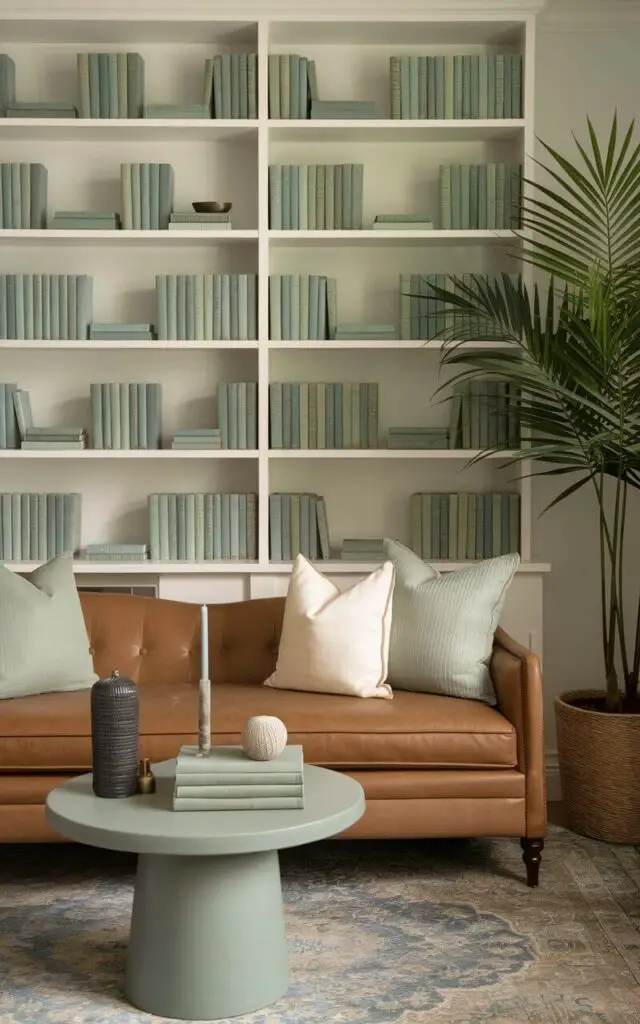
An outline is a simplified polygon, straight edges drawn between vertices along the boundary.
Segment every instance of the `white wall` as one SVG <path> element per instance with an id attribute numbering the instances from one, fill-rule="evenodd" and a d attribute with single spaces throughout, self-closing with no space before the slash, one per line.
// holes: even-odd
<path id="1" fill-rule="evenodd" d="M 534 521 L 534 557 L 551 562 L 552 571 L 544 582 L 544 673 L 547 702 L 547 746 L 553 766 L 556 743 L 552 696 L 565 689 L 602 685 L 599 594 L 599 558 L 596 509 L 592 495 L 584 491 Z M 537 44 L 536 89 L 536 135 L 573 158 L 572 130 L 585 139 L 587 112 L 601 136 L 608 131 L 615 108 L 624 127 L 640 113 L 640 65 L 637 58 L 640 47 L 640 10 L 636 25 L 630 21 L 605 29 L 601 23 L 574 28 L 541 24 Z M 635 576 L 636 589 L 640 584 L 640 537 L 637 531 L 639 504 L 633 501 L 629 527 L 628 576 Z M 534 518 L 557 493 L 556 483 L 547 480 L 534 483 Z M 540 146 L 535 156 L 544 158 Z M 633 625 L 633 614 L 629 614 L 629 626 Z"/>

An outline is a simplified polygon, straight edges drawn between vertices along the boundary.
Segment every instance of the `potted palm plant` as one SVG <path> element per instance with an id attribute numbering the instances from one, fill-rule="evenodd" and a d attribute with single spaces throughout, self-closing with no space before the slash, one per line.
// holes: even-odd
<path id="1" fill-rule="evenodd" d="M 625 573 L 631 578 L 635 567 L 627 565 L 629 529 L 635 530 L 628 499 L 640 485 L 640 146 L 634 140 L 634 125 L 621 135 L 615 117 L 606 142 L 601 144 L 590 120 L 585 144 L 574 137 L 576 151 L 571 159 L 543 143 L 542 182 L 527 181 L 521 208 L 521 239 L 515 255 L 522 265 L 533 267 L 535 283 L 527 287 L 520 277 L 454 279 L 447 289 L 431 288 L 435 297 L 446 302 L 456 329 L 446 331 L 442 362 L 454 365 L 456 383 L 497 374 L 519 390 L 519 413 L 524 439 L 505 465 L 532 459 L 533 473 L 558 477 L 559 491 L 549 508 L 581 489 L 591 494 L 600 535 L 602 667 L 591 680 L 576 680 L 573 688 L 555 699 L 561 781 L 568 823 L 575 831 L 612 842 L 640 843 L 640 600 L 630 608 Z M 500 348 L 472 350 L 463 343 L 499 338 L 508 344 Z M 482 459 L 497 449 L 487 447 L 476 457 Z M 478 323 L 487 331 L 477 337 Z"/>

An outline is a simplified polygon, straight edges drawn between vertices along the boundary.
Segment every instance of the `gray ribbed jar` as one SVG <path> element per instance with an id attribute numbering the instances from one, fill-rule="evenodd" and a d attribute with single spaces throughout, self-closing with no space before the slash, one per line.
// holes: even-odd
<path id="1" fill-rule="evenodd" d="M 93 685 L 91 693 L 92 748 L 93 762 L 93 788 L 96 796 L 106 798 L 124 798 L 135 794 L 137 790 L 139 715 L 138 689 L 135 683 L 113 671 L 109 677 L 99 680 Z"/>

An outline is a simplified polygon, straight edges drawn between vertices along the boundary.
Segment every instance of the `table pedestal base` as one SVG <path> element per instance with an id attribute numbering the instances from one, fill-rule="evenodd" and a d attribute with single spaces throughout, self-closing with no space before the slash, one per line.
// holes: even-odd
<path id="1" fill-rule="evenodd" d="M 285 993 L 288 983 L 287 951 L 278 858 L 276 850 L 235 856 L 172 856 L 140 855 L 138 859 L 125 983 L 126 997 L 137 1007 L 154 1015 L 188 1020 L 212 1020 L 245 1014 L 273 1003 Z"/>

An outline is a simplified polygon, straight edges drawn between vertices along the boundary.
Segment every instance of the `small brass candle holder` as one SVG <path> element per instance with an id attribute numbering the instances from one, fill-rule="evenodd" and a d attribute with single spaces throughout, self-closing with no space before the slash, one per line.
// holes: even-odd
<path id="1" fill-rule="evenodd" d="M 155 792 L 156 788 L 156 779 L 150 767 L 150 760 L 146 758 L 140 760 L 138 766 L 137 788 L 138 794 L 150 794 Z"/>

